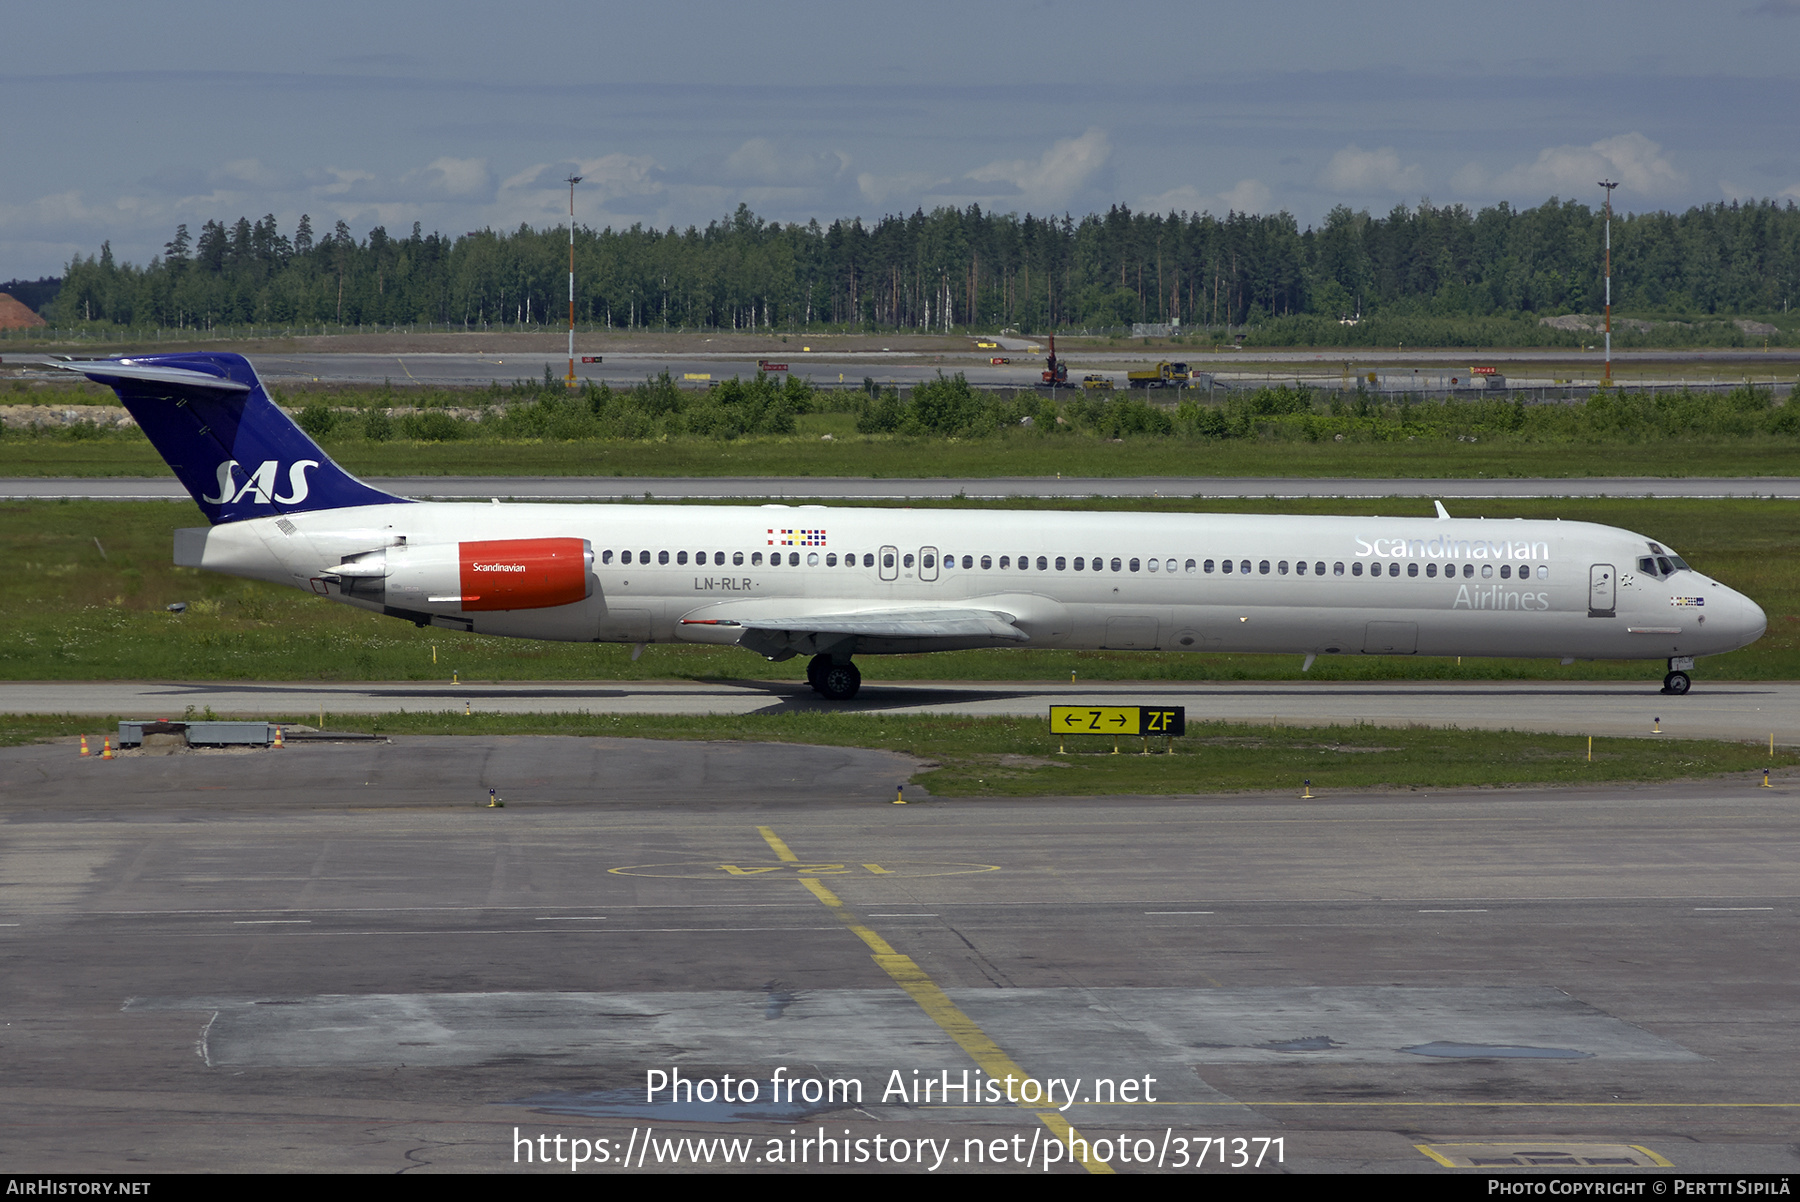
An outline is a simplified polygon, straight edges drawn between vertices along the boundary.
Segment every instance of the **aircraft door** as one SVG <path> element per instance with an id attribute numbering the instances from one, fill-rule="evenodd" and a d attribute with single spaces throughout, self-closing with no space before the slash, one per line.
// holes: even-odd
<path id="1" fill-rule="evenodd" d="M 879 580 L 892 581 L 898 579 L 898 561 L 899 557 L 897 548 L 892 546 L 885 546 L 880 549 L 878 558 L 879 570 Z"/>
<path id="2" fill-rule="evenodd" d="M 935 581 L 938 577 L 938 562 L 940 557 L 936 547 L 924 547 L 919 550 L 919 580 L 924 581 Z"/>
<path id="3" fill-rule="evenodd" d="M 1588 617 L 1616 617 L 1616 573 L 1613 565 L 1595 564 L 1590 567 L 1590 591 L 1588 611 Z"/>

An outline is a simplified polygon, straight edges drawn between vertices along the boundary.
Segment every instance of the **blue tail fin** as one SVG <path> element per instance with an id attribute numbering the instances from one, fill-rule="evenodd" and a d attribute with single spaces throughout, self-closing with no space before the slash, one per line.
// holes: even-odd
<path id="1" fill-rule="evenodd" d="M 192 353 L 57 363 L 112 388 L 213 524 L 302 512 L 389 503 L 406 503 L 406 499 L 370 487 L 342 470 L 270 400 L 253 368 L 242 355 L 227 353 Z"/>

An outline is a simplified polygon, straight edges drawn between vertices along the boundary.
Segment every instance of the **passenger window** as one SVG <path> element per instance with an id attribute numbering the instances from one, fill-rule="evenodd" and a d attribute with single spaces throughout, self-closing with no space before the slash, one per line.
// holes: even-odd
<path id="1" fill-rule="evenodd" d="M 1426 565 L 1425 573 L 1428 578 L 1435 578 L 1438 573 L 1438 566 L 1434 563 L 1430 563 Z"/>
<path id="2" fill-rule="evenodd" d="M 998 560 L 998 567 L 1001 569 L 1009 569 L 1011 560 L 1009 556 L 1001 556 Z"/>
<path id="3" fill-rule="evenodd" d="M 1400 565 L 1397 563 L 1391 563 L 1388 567 L 1388 573 L 1389 577 L 1398 577 L 1400 573 Z"/>
<path id="4" fill-rule="evenodd" d="M 752 566 L 760 566 L 763 561 L 763 552 L 756 552 L 751 554 L 751 562 Z"/>
<path id="5" fill-rule="evenodd" d="M 993 565 L 991 557 L 984 554 L 980 559 L 980 565 L 983 570 L 991 569 Z"/>
<path id="6" fill-rule="evenodd" d="M 935 557 L 929 554 L 923 554 L 921 557 L 921 567 L 929 570 L 935 566 Z"/>
<path id="7" fill-rule="evenodd" d="M 1240 561 L 1240 574 L 1248 575 L 1251 570 L 1251 564 L 1249 560 Z"/>
<path id="8" fill-rule="evenodd" d="M 1483 579 L 1491 578 L 1493 574 L 1493 565 L 1489 564 L 1483 564 L 1481 570 L 1481 575 Z"/>
<path id="9" fill-rule="evenodd" d="M 670 558 L 670 553 L 665 550 L 658 553 L 657 561 L 659 565 L 668 565 Z"/>
<path id="10" fill-rule="evenodd" d="M 1321 576 L 1325 575 L 1325 565 L 1323 561 L 1320 561 L 1315 563 L 1315 574 Z M 1341 564 L 1340 566 L 1340 575 L 1341 573 Z"/>
<path id="11" fill-rule="evenodd" d="M 1122 568 L 1122 561 L 1117 558 L 1113 558 L 1110 563 L 1110 567 L 1113 572 L 1119 572 Z"/>
<path id="12" fill-rule="evenodd" d="M 1296 574 L 1302 576 L 1306 575 L 1308 566 L 1305 561 L 1297 561 L 1295 565 Z"/>
<path id="13" fill-rule="evenodd" d="M 806 561 L 808 566 L 815 567 L 819 565 L 819 555 L 815 552 L 811 552 L 807 554 Z"/>
<path id="14" fill-rule="evenodd" d="M 1196 561 L 1192 559 L 1188 559 L 1185 564 L 1185 572 L 1188 574 L 1194 574 L 1196 571 Z"/>
<path id="15" fill-rule="evenodd" d="M 1540 581 L 1548 579 L 1548 570 L 1546 565 L 1538 565 L 1536 575 Z"/>
<path id="16" fill-rule="evenodd" d="M 1170 559 L 1165 562 L 1165 568 L 1167 572 L 1172 573 L 1176 571 L 1176 560 Z"/>
<path id="17" fill-rule="evenodd" d="M 1473 577 L 1475 570 L 1475 565 L 1471 564 L 1463 564 L 1463 577 L 1468 578 Z"/>
<path id="18" fill-rule="evenodd" d="M 788 556 L 788 562 L 789 566 L 799 566 L 800 556 L 798 552 L 790 552 Z"/>
<path id="19" fill-rule="evenodd" d="M 1066 558 L 1058 556 L 1055 561 L 1055 569 L 1060 572 L 1066 570 Z"/>
<path id="20" fill-rule="evenodd" d="M 1339 561 L 1334 564 L 1333 572 L 1334 576 L 1343 576 L 1345 572 L 1345 566 L 1343 562 Z"/>
<path id="21" fill-rule="evenodd" d="M 1359 562 L 1354 562 L 1351 567 L 1351 575 L 1359 577 L 1363 575 L 1363 565 Z"/>
<path id="22" fill-rule="evenodd" d="M 1289 565 L 1287 561 L 1279 561 L 1277 565 L 1277 573 L 1281 575 L 1287 575 L 1289 570 Z"/>
<path id="23" fill-rule="evenodd" d="M 914 565 L 914 555 L 911 553 L 905 553 L 902 558 L 902 566 L 905 568 L 912 568 Z"/>
<path id="24" fill-rule="evenodd" d="M 972 569 L 974 565 L 974 557 L 970 555 L 963 555 L 961 566 L 965 569 Z"/>
<path id="25" fill-rule="evenodd" d="M 1134 573 L 1140 571 L 1140 561 L 1133 557 L 1129 562 L 1129 570 Z"/>
<path id="26" fill-rule="evenodd" d="M 863 558 L 863 568 L 870 568 L 875 566 L 875 557 L 873 553 L 864 553 Z"/>
<path id="27" fill-rule="evenodd" d="M 837 566 L 838 558 L 835 553 L 828 553 L 826 557 L 826 566 L 831 567 Z"/>
<path id="28" fill-rule="evenodd" d="M 1530 578 L 1531 574 L 1531 569 L 1529 565 L 1521 565 L 1518 569 L 1518 576 L 1520 580 L 1525 580 Z"/>
<path id="29" fill-rule="evenodd" d="M 732 560 L 733 565 L 737 565 L 741 566 L 744 562 L 745 557 L 743 552 L 739 551 L 733 553 Z"/>
<path id="30" fill-rule="evenodd" d="M 882 567 L 890 569 L 895 568 L 895 555 L 891 552 L 885 552 L 882 556 Z"/>
<path id="31" fill-rule="evenodd" d="M 1500 577 L 1503 579 L 1511 579 L 1511 565 L 1503 564 L 1500 568 Z"/>
<path id="32" fill-rule="evenodd" d="M 1409 563 L 1407 566 L 1407 575 L 1410 577 L 1417 577 L 1419 573 L 1419 567 L 1417 563 Z"/>
<path id="33" fill-rule="evenodd" d="M 1259 573 L 1265 575 L 1269 574 L 1271 569 L 1270 561 L 1263 560 L 1259 564 Z"/>
<path id="34" fill-rule="evenodd" d="M 1078 572 L 1084 571 L 1084 557 L 1076 557 L 1073 561 L 1073 569 Z"/>
<path id="35" fill-rule="evenodd" d="M 611 563 L 614 557 L 614 552 L 611 550 L 604 550 L 601 555 L 601 561 L 603 565 Z"/>
<path id="36" fill-rule="evenodd" d="M 688 552 L 682 551 L 677 553 L 676 560 L 678 566 L 683 566 L 687 564 L 688 558 Z"/>
<path id="37" fill-rule="evenodd" d="M 1224 560 L 1221 565 L 1223 574 L 1231 574 L 1233 571 L 1233 562 L 1228 560 Z"/>
<path id="38" fill-rule="evenodd" d="M 1160 565 L 1158 560 L 1152 558 L 1148 560 L 1148 570 L 1152 572 L 1158 572 L 1160 569 Z"/>

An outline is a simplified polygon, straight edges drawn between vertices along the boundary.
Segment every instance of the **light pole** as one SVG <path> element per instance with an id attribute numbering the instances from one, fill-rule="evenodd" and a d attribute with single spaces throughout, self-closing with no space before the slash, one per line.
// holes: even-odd
<path id="1" fill-rule="evenodd" d="M 574 369 L 574 326 L 575 304 L 574 281 L 574 234 L 573 230 L 574 210 L 574 186 L 581 181 L 582 177 L 573 174 L 565 180 L 570 185 L 569 230 L 568 246 L 569 250 L 569 288 L 568 367 L 565 386 L 571 389 L 576 388 L 576 379 Z"/>
<path id="2" fill-rule="evenodd" d="M 1609 181 L 1599 181 L 1598 185 L 1605 189 L 1605 362 L 1604 385 L 1610 389 L 1612 383 L 1610 334 L 1611 330 L 1610 251 L 1610 235 L 1611 193 L 1619 184 Z"/>

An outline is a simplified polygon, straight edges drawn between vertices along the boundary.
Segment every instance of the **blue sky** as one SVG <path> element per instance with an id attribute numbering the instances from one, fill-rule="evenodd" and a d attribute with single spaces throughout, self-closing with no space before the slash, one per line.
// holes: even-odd
<path id="1" fill-rule="evenodd" d="M 1398 203 L 1537 204 L 1553 194 L 1599 204 L 1599 178 L 1618 179 L 1621 210 L 1676 209 L 1732 198 L 1800 199 L 1800 0 L 1519 0 L 1506 4 L 1397 0 L 1074 4 L 1059 0 L 879 5 L 691 0 L 632 6 L 547 0 L 528 6 L 321 1 L 280 7 L 186 0 L 151 5 L 102 2 L 9 8 L 0 56 L 0 100 L 8 117 L 0 180 L 0 279 L 52 274 L 109 238 L 119 258 L 144 263 L 184 223 L 275 213 L 285 232 L 306 212 L 316 228 L 462 231 L 560 223 L 571 167 L 583 175 L 576 218 L 586 225 L 701 225 L 745 203 L 770 220 L 873 216 L 944 204 L 1077 215 L 1121 202 L 1135 209 L 1288 212 L 1313 225 L 1337 203 L 1384 213 Z"/>

